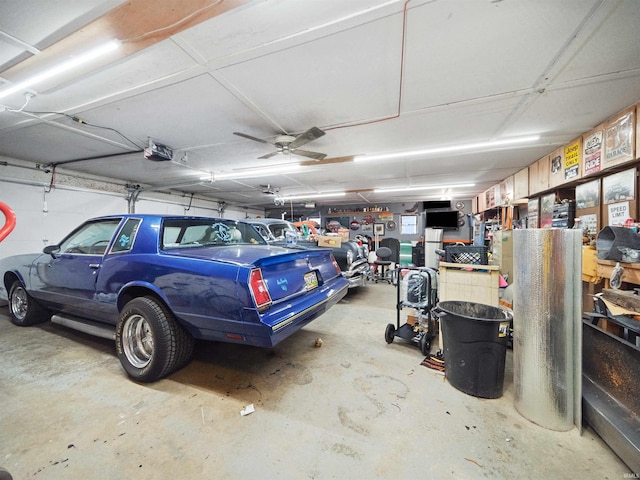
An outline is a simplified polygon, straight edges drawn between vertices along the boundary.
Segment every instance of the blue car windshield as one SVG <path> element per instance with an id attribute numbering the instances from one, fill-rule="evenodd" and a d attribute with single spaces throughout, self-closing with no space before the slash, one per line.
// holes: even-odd
<path id="1" fill-rule="evenodd" d="M 162 242 L 161 249 L 170 249 L 209 246 L 245 245 L 265 245 L 265 241 L 251 225 L 233 220 L 205 218 L 169 218 L 164 220 L 162 230 Z"/>

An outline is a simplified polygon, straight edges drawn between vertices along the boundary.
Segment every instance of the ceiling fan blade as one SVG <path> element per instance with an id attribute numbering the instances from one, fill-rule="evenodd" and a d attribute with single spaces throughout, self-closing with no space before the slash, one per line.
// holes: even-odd
<path id="1" fill-rule="evenodd" d="M 291 151 L 291 154 L 302 156 L 315 159 L 316 160 L 321 160 L 325 158 L 326 154 L 321 153 L 317 152 L 306 151 L 304 150 L 296 149 Z"/>
<path id="2" fill-rule="evenodd" d="M 308 143 L 326 134 L 320 129 L 316 127 L 312 127 L 306 131 L 296 136 L 295 140 L 292 141 L 289 145 L 290 149 L 295 149 Z"/>
<path id="3" fill-rule="evenodd" d="M 274 151 L 276 152 L 272 152 L 259 157 L 257 158 L 260 159 L 267 159 L 279 154 L 280 153 L 282 153 L 278 151 Z"/>
<path id="4" fill-rule="evenodd" d="M 239 136 L 255 141 L 262 143 L 268 144 L 272 144 L 273 145 L 274 144 L 263 139 L 258 138 L 250 135 L 239 132 L 233 132 L 235 136 L 236 135 Z"/>
<path id="5" fill-rule="evenodd" d="M 312 160 L 300 162 L 300 166 L 314 166 L 326 164 L 343 163 L 347 162 L 351 162 L 357 155 L 349 155 L 351 156 L 334 157 L 330 158 L 326 158 L 318 160 Z"/>

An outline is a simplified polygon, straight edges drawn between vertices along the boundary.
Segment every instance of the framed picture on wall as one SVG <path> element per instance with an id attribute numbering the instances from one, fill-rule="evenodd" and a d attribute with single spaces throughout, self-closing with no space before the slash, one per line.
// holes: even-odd
<path id="1" fill-rule="evenodd" d="M 374 226 L 374 234 L 377 236 L 384 236 L 385 234 L 385 224 L 383 223 L 375 223 Z"/>
<path id="2" fill-rule="evenodd" d="M 633 200 L 635 197 L 635 189 L 636 169 L 630 169 L 615 174 L 604 177 L 602 181 L 604 204 L 614 203 L 626 200 Z"/>
<path id="3" fill-rule="evenodd" d="M 583 209 L 597 207 L 600 203 L 600 180 L 595 180 L 590 182 L 579 185 L 575 188 L 576 206 L 577 209 Z"/>

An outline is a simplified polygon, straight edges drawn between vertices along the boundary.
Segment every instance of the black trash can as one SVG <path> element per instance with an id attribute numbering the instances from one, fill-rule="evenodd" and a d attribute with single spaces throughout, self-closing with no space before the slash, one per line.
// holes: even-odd
<path id="1" fill-rule="evenodd" d="M 438 304 L 437 309 L 441 323 L 443 337 L 445 368 L 445 375 L 451 385 L 463 392 L 480 398 L 499 398 L 503 395 L 505 362 L 509 331 L 512 315 L 504 309 L 483 304 L 461 301 L 443 301 Z"/>

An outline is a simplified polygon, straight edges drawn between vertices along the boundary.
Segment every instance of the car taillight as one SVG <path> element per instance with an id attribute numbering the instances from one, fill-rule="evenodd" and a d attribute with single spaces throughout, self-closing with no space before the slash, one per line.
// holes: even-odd
<path id="1" fill-rule="evenodd" d="M 271 305 L 272 301 L 266 285 L 263 279 L 262 274 L 260 269 L 254 269 L 250 272 L 249 287 L 255 303 L 259 311 L 266 310 Z"/>
<path id="2" fill-rule="evenodd" d="M 331 259 L 334 266 L 336 270 L 337 274 L 341 274 L 341 270 L 340 267 L 335 259 L 333 255 L 331 255 Z"/>

